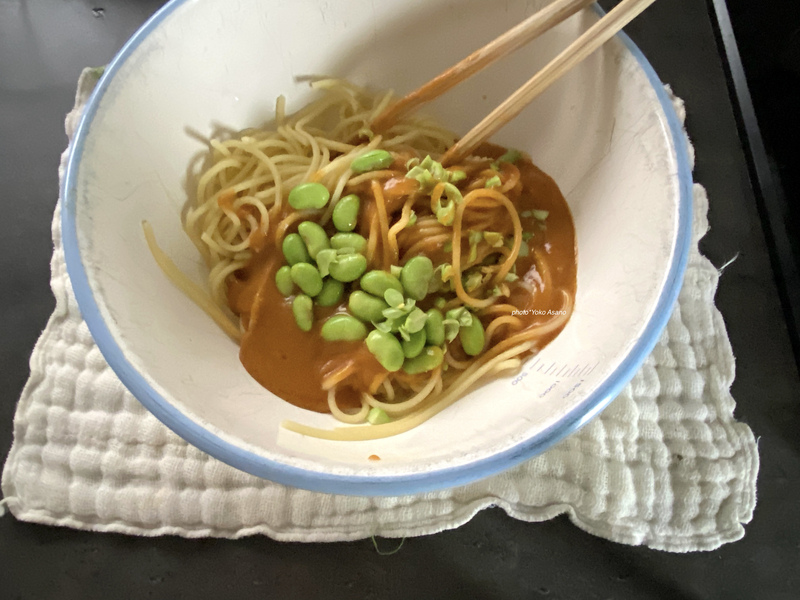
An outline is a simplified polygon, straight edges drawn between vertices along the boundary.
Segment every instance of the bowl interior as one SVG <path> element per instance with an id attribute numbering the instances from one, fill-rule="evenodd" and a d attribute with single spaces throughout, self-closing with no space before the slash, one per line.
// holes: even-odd
<path id="1" fill-rule="evenodd" d="M 348 493 L 352 481 L 386 482 L 423 477 L 428 488 L 449 482 L 436 475 L 547 445 L 599 409 L 624 384 L 644 357 L 640 340 L 656 323 L 673 279 L 681 234 L 679 166 L 664 107 L 640 62 L 620 40 L 610 42 L 536 100 L 492 141 L 529 152 L 535 162 L 556 180 L 571 206 L 577 231 L 579 263 L 576 309 L 567 329 L 513 378 L 502 379 L 475 391 L 415 431 L 384 440 L 344 443 L 311 440 L 278 427 L 285 418 L 327 428 L 334 425 L 333 418 L 297 409 L 258 386 L 239 364 L 237 346 L 163 276 L 148 252 L 139 224 L 148 219 L 165 251 L 200 284 L 205 284 L 204 264 L 181 228 L 180 213 L 194 178 L 186 168 L 204 145 L 194 135 L 208 136 L 219 129 L 239 129 L 270 121 L 276 96 L 285 94 L 290 111 L 313 97 L 303 76 L 334 75 L 377 89 L 390 88 L 402 95 L 545 5 L 547 1 L 492 3 L 475 0 L 399 0 L 342 2 L 241 0 L 223 9 L 210 0 L 174 2 L 130 44 L 104 78 L 75 145 L 66 202 L 65 229 L 74 231 L 76 249 L 67 248 L 69 269 L 85 317 L 109 363 L 143 403 L 179 433 L 208 452 L 243 469 L 293 485 Z M 464 133 L 599 17 L 587 10 L 439 99 L 425 110 L 456 132 Z"/>

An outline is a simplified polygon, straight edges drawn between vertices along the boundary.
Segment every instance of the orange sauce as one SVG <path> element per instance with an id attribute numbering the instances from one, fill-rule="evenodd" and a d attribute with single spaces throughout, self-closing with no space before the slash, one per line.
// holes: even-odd
<path id="1" fill-rule="evenodd" d="M 280 397 L 300 407 L 319 412 L 328 412 L 327 393 L 322 387 L 323 379 L 345 359 L 354 362 L 357 375 L 365 389 L 369 389 L 374 379 L 387 373 L 361 342 L 326 342 L 320 335 L 321 326 L 329 316 L 345 310 L 345 302 L 335 307 L 314 307 L 315 321 L 312 330 L 304 333 L 297 326 L 291 309 L 291 298 L 282 297 L 275 284 L 275 273 L 283 264 L 283 254 L 273 245 L 271 237 L 261 250 L 256 253 L 250 263 L 230 280 L 228 298 L 231 309 L 245 319 L 247 329 L 241 341 L 240 360 L 250 375 L 266 388 Z M 337 394 L 337 403 L 343 407 L 360 407 L 360 401 L 354 389 L 344 389 Z"/>
<path id="2" fill-rule="evenodd" d="M 346 382 L 337 389 L 337 404 L 341 407 L 360 407 L 360 391 L 375 392 L 388 374 L 361 342 L 325 342 L 320 335 L 320 327 L 329 316 L 345 310 L 348 293 L 356 284 L 347 285 L 341 305 L 327 308 L 314 307 L 314 325 L 311 331 L 303 332 L 296 325 L 291 306 L 291 298 L 282 297 L 275 284 L 275 273 L 285 263 L 282 251 L 274 236 L 274 224 L 268 236 L 250 240 L 254 255 L 246 266 L 228 280 L 228 303 L 234 313 L 240 316 L 246 329 L 241 342 L 240 360 L 250 375 L 267 389 L 296 406 L 319 412 L 328 412 L 327 392 L 321 388 L 323 380 L 344 367 L 352 371 Z M 544 222 L 532 216 L 521 217 L 523 230 L 534 234 L 528 243 L 531 251 L 527 257 L 520 257 L 516 264 L 520 281 L 509 284 L 511 296 L 498 302 L 513 304 L 529 314 L 517 315 L 527 328 L 553 319 L 546 311 L 558 311 L 562 305 L 561 295 L 552 290 L 563 289 L 574 298 L 577 272 L 574 224 L 566 202 L 554 181 L 525 158 L 514 166 L 501 164 L 501 170 L 519 168 L 520 184 L 506 194 L 520 213 L 533 209 L 550 211 Z M 406 197 L 415 191 L 416 182 L 395 176 L 384 183 L 383 191 L 388 212 L 396 217 Z M 376 223 L 374 200 L 366 184 L 345 193 L 357 192 L 362 198 L 362 211 L 358 231 L 368 238 L 371 223 Z M 535 255 L 545 258 L 552 282 L 551 289 L 532 292 L 520 283 L 524 280 L 535 285 L 543 279 Z M 512 232 L 511 219 L 506 215 L 492 224 L 490 230 L 508 234 Z M 479 149 L 478 155 L 496 159 L 506 151 L 502 148 L 486 144 Z M 435 263 L 449 260 L 447 252 L 443 250 L 429 254 Z M 449 347 L 458 359 L 464 359 L 456 342 Z M 292 210 L 287 206 L 275 223 L 289 214 Z M 559 332 L 553 332 L 540 346 L 554 338 Z M 286 233 L 293 233 L 298 228 L 295 223 Z M 430 298 L 419 304 L 428 309 Z M 327 224 L 328 234 L 334 233 L 332 226 Z M 491 321 L 491 316 L 483 319 L 485 325 Z M 426 203 L 420 200 L 414 209 Z M 229 206 L 233 199 L 222 201 Z M 501 337 L 508 335 L 501 329 Z"/>

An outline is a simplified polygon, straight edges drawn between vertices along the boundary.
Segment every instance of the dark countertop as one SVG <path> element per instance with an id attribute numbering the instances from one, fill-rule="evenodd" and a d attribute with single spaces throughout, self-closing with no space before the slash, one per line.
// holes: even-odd
<path id="1" fill-rule="evenodd" d="M 708 188 L 711 230 L 701 244 L 702 251 L 718 266 L 739 255 L 720 280 L 716 303 L 726 321 L 737 362 L 737 377 L 731 392 L 738 403 L 736 415 L 760 437 L 761 466 L 756 513 L 744 539 L 713 552 L 679 555 L 611 543 L 581 532 L 564 517 L 540 524 L 517 523 L 498 509 L 485 510 L 458 530 L 408 540 L 394 556 L 378 556 L 370 540 L 331 544 L 280 543 L 260 537 L 235 541 L 168 537 L 152 539 L 83 532 L 21 523 L 8 515 L 0 520 L 0 599 L 189 598 L 256 598 L 278 596 L 293 598 L 498 598 L 785 599 L 800 598 L 800 516 L 796 508 L 800 490 L 800 411 L 798 375 L 748 173 L 748 158 L 736 127 L 738 106 L 729 91 L 726 60 L 717 41 L 715 20 L 705 0 L 661 0 L 627 29 L 662 77 L 688 105 L 687 125 L 697 152 L 696 180 Z M 10 448 L 14 405 L 28 376 L 28 356 L 55 303 L 49 290 L 50 222 L 58 191 L 57 165 L 65 143 L 63 116 L 72 107 L 76 81 L 82 67 L 106 64 L 127 38 L 162 3 L 157 0 L 110 0 L 94 3 L 77 0 L 0 0 L 0 242 L 2 246 L 2 370 L 0 374 L 0 451 L 4 456 Z M 395 548 L 395 540 L 379 540 L 382 547 Z"/>

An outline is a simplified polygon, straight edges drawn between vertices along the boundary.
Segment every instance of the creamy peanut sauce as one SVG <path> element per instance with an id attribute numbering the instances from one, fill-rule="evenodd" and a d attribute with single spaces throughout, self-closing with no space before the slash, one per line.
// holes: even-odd
<path id="1" fill-rule="evenodd" d="M 248 264 L 228 279 L 228 303 L 233 312 L 242 318 L 246 331 L 241 342 L 240 359 L 247 372 L 268 390 L 296 406 L 319 412 L 328 412 L 327 393 L 321 386 L 324 379 L 351 361 L 356 369 L 337 390 L 337 402 L 340 407 L 358 407 L 360 391 L 375 392 L 387 373 L 367 349 L 364 342 L 326 342 L 320 335 L 321 326 L 330 315 L 345 311 L 348 294 L 358 283 L 346 284 L 341 305 L 327 308 L 314 306 L 315 321 L 311 331 L 303 332 L 297 327 L 291 308 L 292 298 L 282 297 L 275 284 L 275 272 L 285 263 L 280 245 L 275 238 L 276 224 L 280 219 L 274 219 L 268 236 L 252 241 L 253 255 Z M 542 324 L 553 318 L 547 311 L 558 311 L 562 306 L 562 296 L 556 290 L 565 290 L 574 300 L 577 274 L 575 232 L 570 210 L 556 183 L 527 159 L 520 159 L 514 167 L 501 162 L 501 177 L 506 169 L 519 168 L 521 186 L 506 193 L 519 213 L 534 209 L 550 211 L 545 221 L 531 217 L 521 217 L 523 231 L 535 233 L 528 243 L 531 251 L 528 256 L 518 258 L 516 265 L 520 280 L 509 284 L 510 298 L 500 298 L 497 302 L 514 304 L 523 314 L 516 315 L 527 328 Z M 383 182 L 383 189 L 387 213 L 398 212 L 408 195 L 417 192 L 417 182 L 403 177 L 394 177 Z M 368 182 L 344 193 L 358 193 L 363 202 L 357 231 L 367 238 L 375 209 L 375 201 Z M 507 213 L 492 224 L 490 230 L 508 235 L 513 232 L 511 220 Z M 501 147 L 485 144 L 475 154 L 496 159 L 506 151 Z M 426 253 L 436 264 L 449 261 L 450 254 L 441 248 Z M 538 289 L 545 277 L 544 268 L 537 266 L 535 256 L 544 258 L 551 282 L 549 289 Z M 457 340 L 449 347 L 455 358 L 465 359 Z M 560 330 L 553 332 L 538 343 L 539 349 L 559 334 Z M 421 195 L 414 209 L 429 204 L 429 199 Z M 432 307 L 432 296 L 418 304 L 424 309 Z M 293 210 L 286 204 L 281 219 Z M 523 280 L 534 287 L 534 294 L 522 284 Z M 325 227 L 329 234 L 336 233 L 330 223 Z M 398 158 L 396 167 L 402 169 L 405 161 Z M 486 326 L 493 317 L 487 316 L 481 319 Z M 298 222 L 285 233 L 296 232 Z M 469 228 L 466 208 L 464 230 Z M 468 249 L 466 242 L 461 246 L 465 256 Z M 401 264 L 413 255 L 401 256 Z M 373 264 L 368 268 L 381 268 L 379 264 Z M 400 370 L 395 376 L 404 376 Z"/>

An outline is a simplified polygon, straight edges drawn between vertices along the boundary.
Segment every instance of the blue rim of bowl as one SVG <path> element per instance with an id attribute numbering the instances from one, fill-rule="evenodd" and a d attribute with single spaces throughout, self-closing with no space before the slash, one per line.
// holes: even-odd
<path id="1" fill-rule="evenodd" d="M 109 365 L 132 394 L 163 423 L 190 443 L 214 457 L 242 471 L 285 485 L 316 491 L 346 495 L 386 496 L 412 494 L 463 485 L 508 469 L 540 453 L 580 428 L 601 412 L 632 378 L 655 345 L 670 317 L 679 293 L 688 259 L 692 234 L 692 174 L 683 128 L 663 84 L 647 59 L 626 34 L 620 33 L 617 37 L 634 56 L 646 74 L 657 95 L 667 119 L 676 155 L 680 193 L 677 240 L 668 275 L 655 309 L 642 334 L 624 360 L 592 394 L 558 423 L 514 447 L 492 456 L 468 464 L 426 472 L 393 476 L 336 475 L 293 467 L 265 458 L 227 442 L 190 419 L 154 390 L 142 375 L 130 364 L 106 325 L 95 300 L 81 259 L 76 226 L 77 178 L 85 141 L 101 100 L 116 73 L 146 37 L 166 18 L 188 0 L 171 0 L 153 15 L 126 43 L 105 70 L 87 103 L 72 144 L 62 191 L 62 236 L 67 268 L 81 313 L 96 343 Z M 602 15 L 604 11 L 595 4 L 594 10 Z"/>

